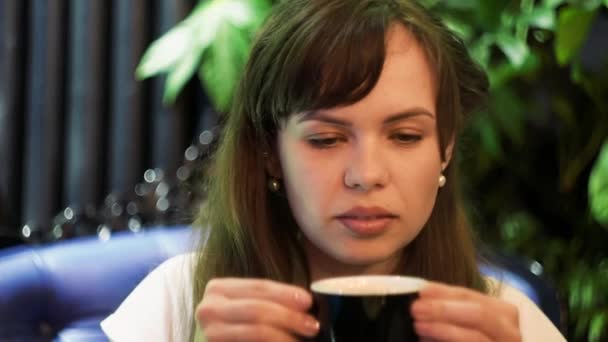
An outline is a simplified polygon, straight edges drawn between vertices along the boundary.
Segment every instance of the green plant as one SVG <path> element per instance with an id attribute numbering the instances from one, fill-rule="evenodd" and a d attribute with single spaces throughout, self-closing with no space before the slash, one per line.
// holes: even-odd
<path id="1" fill-rule="evenodd" d="M 608 298 L 606 294 L 608 255 L 608 151 L 608 98 L 608 58 L 606 54 L 592 66 L 582 53 L 588 41 L 591 28 L 600 16 L 606 17 L 606 1 L 523 0 L 519 1 L 446 1 L 427 1 L 427 5 L 439 12 L 447 24 L 463 37 L 477 60 L 488 71 L 491 82 L 492 96 L 485 110 L 472 117 L 462 157 L 465 184 L 481 236 L 493 245 L 538 260 L 557 285 L 567 305 L 569 314 L 568 327 L 570 340 L 599 341 L 608 337 Z"/>
<path id="2" fill-rule="evenodd" d="M 589 48 L 590 31 L 599 20 L 607 20 L 608 0 L 422 0 L 424 4 L 438 13 L 446 23 L 464 39 L 476 59 L 488 72 L 493 94 L 485 109 L 472 116 L 460 155 L 471 212 L 482 238 L 496 247 L 534 258 L 540 262 L 557 286 L 568 309 L 568 336 L 570 340 L 598 341 L 608 338 L 608 237 L 608 85 L 608 58 L 605 54 L 589 62 L 583 52 Z M 200 2 L 188 17 L 150 46 L 136 73 L 141 78 L 166 72 L 165 101 L 171 103 L 188 80 L 197 72 L 203 86 L 219 111 L 227 111 L 255 33 L 276 0 L 209 0 Z M 604 37 L 593 49 L 606 50 Z"/>
<path id="3" fill-rule="evenodd" d="M 271 8 L 271 3 L 265 0 L 214 0 L 212 1 L 199 1 L 189 16 L 152 43 L 144 54 L 136 71 L 136 76 L 141 79 L 164 73 L 167 74 L 163 99 L 165 103 L 172 103 L 188 81 L 197 73 L 204 88 L 217 110 L 224 111 L 228 110 L 235 89 L 248 55 L 253 36 Z"/>

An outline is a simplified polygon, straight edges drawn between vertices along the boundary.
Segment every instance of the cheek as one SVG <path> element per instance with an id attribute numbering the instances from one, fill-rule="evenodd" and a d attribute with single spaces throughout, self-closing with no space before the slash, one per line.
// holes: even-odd
<path id="1" fill-rule="evenodd" d="M 280 145 L 280 158 L 284 181 L 288 189 L 295 190 L 304 190 L 318 182 L 320 176 L 318 170 L 319 164 L 318 166 L 315 160 L 308 157 L 305 150 L 296 141 L 283 141 Z"/>
<path id="2" fill-rule="evenodd" d="M 426 216 L 431 211 L 436 199 L 441 169 L 441 161 L 437 153 L 432 153 L 434 149 L 430 148 L 426 150 L 411 156 L 406 160 L 401 160 L 398 166 L 394 168 L 393 179 L 401 198 L 407 208 L 416 209 L 411 213 L 420 213 L 421 216 Z"/>
<path id="3" fill-rule="evenodd" d="M 320 208 L 327 208 L 331 201 L 332 185 L 333 181 L 332 177 L 335 173 L 328 170 L 328 164 L 321 160 L 310 155 L 310 151 L 301 143 L 290 141 L 283 141 L 279 146 L 280 151 L 281 165 L 283 173 L 283 181 L 291 209 L 298 223 L 302 226 L 302 220 L 320 222 L 323 214 Z"/>
<path id="4" fill-rule="evenodd" d="M 423 206 L 422 211 L 426 212 L 428 217 L 435 203 L 439 187 L 438 188 L 439 179 L 439 172 L 435 176 L 435 172 L 430 171 L 421 177 L 419 184 L 421 184 L 415 195 L 419 198 L 420 206 Z"/>

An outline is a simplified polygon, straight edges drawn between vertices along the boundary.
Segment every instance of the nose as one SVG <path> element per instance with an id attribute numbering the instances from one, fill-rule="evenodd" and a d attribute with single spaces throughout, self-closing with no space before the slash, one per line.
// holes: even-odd
<path id="1" fill-rule="evenodd" d="M 356 146 L 352 151 L 345 171 L 344 180 L 345 185 L 349 188 L 361 191 L 368 191 L 383 188 L 387 183 L 389 179 L 389 172 L 380 149 L 375 144 L 370 142 L 365 144 L 361 143 Z"/>

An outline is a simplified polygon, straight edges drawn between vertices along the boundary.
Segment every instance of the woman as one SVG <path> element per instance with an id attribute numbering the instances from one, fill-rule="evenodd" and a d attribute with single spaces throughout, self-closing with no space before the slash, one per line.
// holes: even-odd
<path id="1" fill-rule="evenodd" d="M 202 225 L 208 228 L 197 256 L 182 256 L 166 262 L 145 279 L 114 314 L 101 324 L 112 340 L 184 340 L 204 337 L 209 341 L 292 341 L 318 333 L 318 323 L 307 313 L 312 301 L 307 289 L 311 281 L 331 276 L 359 274 L 408 274 L 432 280 L 412 307 L 417 333 L 430 341 L 552 341 L 564 339 L 537 307 L 517 291 L 480 275 L 471 235 L 461 207 L 452 156 L 466 114 L 472 111 L 486 95 L 488 86 L 486 76 L 471 59 L 461 41 L 420 5 L 408 0 L 290 0 L 278 4 L 254 44 L 231 114 L 227 115 L 218 149 L 213 157 L 208 177 L 208 200 L 201 214 Z"/>

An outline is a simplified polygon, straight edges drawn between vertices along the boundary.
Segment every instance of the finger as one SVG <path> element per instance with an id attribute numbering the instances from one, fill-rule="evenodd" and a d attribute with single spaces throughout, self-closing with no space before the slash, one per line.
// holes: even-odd
<path id="1" fill-rule="evenodd" d="M 459 286 L 448 285 L 429 281 L 424 287 L 420 289 L 419 294 L 420 298 L 425 298 L 429 297 L 438 298 L 446 298 L 462 300 L 482 300 L 487 296 L 475 290 Z"/>
<path id="2" fill-rule="evenodd" d="M 504 310 L 506 307 L 513 306 L 508 303 L 498 298 L 493 297 L 475 290 L 458 286 L 454 286 L 433 282 L 428 282 L 426 286 L 419 291 L 420 298 L 435 298 L 450 299 L 466 301 L 478 301 L 497 309 Z"/>
<path id="3" fill-rule="evenodd" d="M 420 291 L 420 298 L 433 298 L 450 299 L 464 301 L 475 301 L 481 303 L 484 313 L 491 315 L 500 317 L 499 326 L 497 327 L 490 326 L 489 329 L 502 328 L 503 324 L 519 326 L 519 312 L 516 306 L 498 298 L 467 288 L 442 284 L 434 282 L 428 282 L 426 286 Z"/>
<path id="4" fill-rule="evenodd" d="M 213 279 L 209 281 L 205 290 L 205 295 L 208 293 L 218 293 L 225 297 L 234 299 L 243 298 L 256 298 L 276 302 L 293 309 L 303 311 L 308 310 L 312 304 L 312 298 L 311 294 L 302 288 L 269 280 L 259 279 L 227 278 Z"/>
<path id="5" fill-rule="evenodd" d="M 517 335 L 519 331 L 519 323 L 516 313 L 514 318 L 512 314 L 506 307 L 497 308 L 475 300 L 464 301 L 460 300 L 419 299 L 413 303 L 411 309 L 413 317 L 418 321 L 427 322 L 441 322 L 461 326 L 467 328 L 481 331 L 484 335 L 494 338 L 498 337 L 498 335 L 512 337 Z M 518 311 L 514 306 L 513 310 Z"/>
<path id="6" fill-rule="evenodd" d="M 489 337 L 478 331 L 457 326 L 441 322 L 415 322 L 414 325 L 416 332 L 423 339 L 431 339 L 437 341 L 444 341 L 457 342 L 461 341 L 474 342 L 488 342 L 493 341 Z"/>
<path id="7" fill-rule="evenodd" d="M 203 334 L 205 337 L 207 342 L 214 342 L 219 341 L 224 342 L 239 341 L 249 342 L 268 341 L 291 342 L 296 342 L 297 338 L 284 331 L 271 327 L 263 325 L 249 324 L 214 324 L 203 329 Z"/>
<path id="8" fill-rule="evenodd" d="M 318 333 L 319 327 L 318 321 L 313 317 L 305 313 L 290 309 L 279 304 L 265 300 L 255 299 L 228 299 L 218 296 L 213 296 L 202 302 L 197 311 L 196 317 L 203 328 L 218 322 L 225 322 L 233 324 L 249 324 L 268 325 L 303 336 L 314 336 Z"/>

